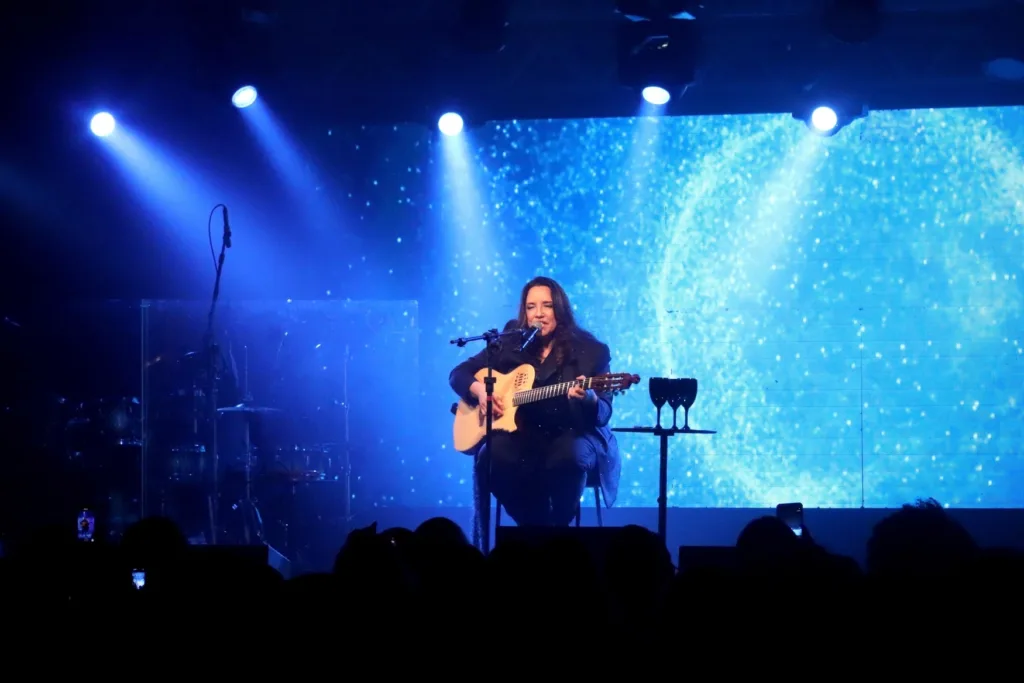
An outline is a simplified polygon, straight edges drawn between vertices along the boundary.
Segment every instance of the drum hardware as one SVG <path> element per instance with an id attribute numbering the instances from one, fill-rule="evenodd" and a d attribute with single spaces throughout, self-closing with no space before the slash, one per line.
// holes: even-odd
<path id="1" fill-rule="evenodd" d="M 220 504 L 219 461 L 218 442 L 218 416 L 217 412 L 219 375 L 216 371 L 216 362 L 215 357 L 218 352 L 218 348 L 214 337 L 214 313 L 219 293 L 221 274 L 223 262 L 224 250 L 222 245 L 221 256 L 221 262 L 218 264 L 212 304 L 209 313 L 207 346 L 207 380 L 209 385 L 210 433 L 210 449 L 213 461 L 212 475 L 213 479 L 212 493 L 207 498 L 211 536 L 211 541 L 214 546 L 218 543 L 218 508 Z"/>
<path id="2" fill-rule="evenodd" d="M 238 405 L 216 409 L 218 414 L 238 414 L 242 416 L 243 424 L 244 444 L 243 448 L 244 494 L 243 498 L 232 505 L 232 509 L 252 510 L 252 520 L 256 523 L 255 530 L 250 529 L 250 524 L 246 523 L 243 529 L 246 544 L 252 542 L 252 536 L 259 538 L 263 537 L 262 519 L 253 496 L 253 448 L 251 438 L 251 423 L 256 416 L 277 414 L 283 412 L 278 409 L 267 407 L 253 406 L 242 403 Z M 246 522 L 251 521 L 246 513 Z"/>
<path id="3" fill-rule="evenodd" d="M 308 536 L 310 529 L 317 538 L 322 535 L 324 525 L 340 522 L 345 530 L 350 526 L 349 521 L 341 516 L 334 515 L 323 509 L 324 499 L 342 502 L 339 488 L 343 486 L 342 479 L 302 479 L 282 473 L 281 477 L 273 476 L 265 480 L 267 495 L 263 503 L 271 512 L 268 519 L 281 536 L 276 537 L 284 554 L 294 563 L 301 562 L 303 551 L 308 550 L 311 540 Z M 310 512 L 309 505 L 315 506 L 316 512 Z M 339 532 L 338 536 L 346 535 Z"/>
<path id="4" fill-rule="evenodd" d="M 146 472 L 156 475 L 159 482 L 153 492 L 162 515 L 175 510 L 173 517 L 187 519 L 191 530 L 197 532 L 203 526 L 205 542 L 216 542 L 219 527 L 217 518 L 220 507 L 220 478 L 223 466 L 218 449 L 224 435 L 217 435 L 218 419 L 216 398 L 221 372 L 226 364 L 209 326 L 203 340 L 203 350 L 174 354 L 161 354 L 146 363 L 147 371 L 143 381 L 150 387 L 150 395 L 156 399 L 149 404 L 146 430 L 150 464 Z M 206 521 L 195 527 L 201 518 Z"/>
<path id="5" fill-rule="evenodd" d="M 243 370 L 242 393 L 242 400 L 243 404 L 251 404 L 254 400 L 249 390 L 249 372 L 248 351 L 248 347 L 246 344 L 243 348 Z"/>
<path id="6" fill-rule="evenodd" d="M 151 368 L 165 367 L 171 384 L 154 387 L 164 403 L 155 407 L 154 433 L 163 435 L 161 450 L 166 461 L 165 479 L 176 492 L 171 497 L 192 495 L 176 486 L 193 484 L 206 489 L 204 507 L 210 530 L 208 538 L 213 543 L 230 525 L 232 537 L 239 528 L 237 512 L 255 508 L 256 501 L 253 488 L 256 456 L 251 425 L 256 416 L 280 413 L 278 409 L 253 405 L 248 385 L 248 348 L 244 347 L 244 365 L 239 392 L 246 400 L 235 405 L 221 406 L 218 401 L 224 372 L 239 377 L 229 345 L 220 348 L 212 334 L 212 321 L 208 321 L 208 329 L 204 342 L 208 352 L 188 352 L 172 361 L 168 356 L 160 356 L 149 364 Z M 221 420 L 238 413 L 241 420 L 241 453 L 232 450 L 224 441 L 233 437 Z M 260 535 L 261 515 L 245 512 L 242 530 L 247 542 Z M 244 491 L 231 492 L 233 480 L 244 485 Z M 221 512 L 230 515 L 225 520 L 219 520 Z"/>
<path id="7" fill-rule="evenodd" d="M 264 526 L 262 515 L 255 499 L 248 500 L 240 498 L 231 505 L 230 510 L 241 517 L 242 542 L 247 545 L 265 541 Z"/>
<path id="8" fill-rule="evenodd" d="M 344 349 L 343 373 L 342 380 L 342 406 L 343 440 L 341 452 L 341 463 L 343 483 L 343 492 L 344 499 L 343 512 L 345 519 L 343 531 L 347 537 L 352 520 L 351 501 L 352 497 L 351 488 L 351 468 L 349 406 L 349 366 L 351 358 L 350 347 L 347 343 Z"/>
<path id="9" fill-rule="evenodd" d="M 238 413 L 258 415 L 262 415 L 277 414 L 283 412 L 281 409 L 266 407 L 253 406 L 242 403 L 237 405 L 217 409 L 217 413 Z"/>
<path id="10" fill-rule="evenodd" d="M 115 396 L 75 401 L 56 396 L 54 416 L 46 418 L 53 424 L 54 438 L 45 444 L 46 452 L 60 459 L 62 472 L 68 478 L 61 483 L 62 500 L 97 511 L 105 537 L 115 538 L 131 523 L 140 518 L 139 475 L 142 440 L 141 417 L 141 403 L 137 397 Z"/>
<path id="11" fill-rule="evenodd" d="M 164 355 L 165 378 L 152 385 L 157 402 L 151 410 L 151 434 L 167 467 L 164 477 L 167 502 L 196 525 L 191 529 L 212 529 L 204 534 L 206 542 L 281 543 L 289 558 L 307 548 L 322 524 L 351 526 L 352 512 L 350 445 L 349 377 L 352 349 L 346 345 L 342 367 L 342 385 L 293 420 L 287 421 L 284 432 L 256 421 L 260 416 L 285 416 L 285 412 L 265 404 L 250 388 L 248 345 L 236 344 L 233 356 L 226 336 L 211 360 L 206 353 L 189 353 L 175 361 Z M 332 509 L 329 516 L 306 510 L 307 503 L 323 498 Z M 244 362 L 234 364 L 241 350 Z M 313 437 L 304 441 L 303 433 Z"/>
<path id="12" fill-rule="evenodd" d="M 141 447 L 142 441 L 139 399 L 134 397 L 115 397 L 86 400 L 72 405 L 71 415 L 64 423 L 64 452 L 67 460 L 76 465 L 87 468 L 105 469 L 119 465 L 126 456 L 121 454 L 122 449 Z"/>
<path id="13" fill-rule="evenodd" d="M 292 531 L 295 513 L 295 501 L 299 489 L 314 484 L 329 485 L 336 482 L 341 485 L 343 536 L 348 534 L 352 521 L 351 466 L 349 405 L 349 367 L 351 360 L 351 346 L 345 345 L 343 359 L 341 397 L 330 402 L 330 406 L 340 411 L 340 423 L 342 439 L 340 443 L 323 443 L 313 447 L 295 446 L 288 451 L 290 459 L 299 453 L 303 467 L 298 468 L 292 467 L 281 472 L 289 483 L 286 519 L 279 522 L 285 533 L 285 547 L 294 562 L 298 549 L 293 546 Z M 276 455 L 279 459 L 285 451 L 279 451 Z"/>
<path id="14" fill-rule="evenodd" d="M 286 448 L 277 449 L 273 452 L 272 461 L 263 463 L 263 471 L 265 476 L 298 482 L 307 481 L 325 481 L 332 475 L 333 470 L 331 456 L 328 450 L 328 444 L 309 446 L 296 445 Z"/>
<path id="15" fill-rule="evenodd" d="M 288 480 L 287 501 L 285 505 L 285 519 L 279 519 L 278 524 L 284 531 L 284 549 L 293 562 L 298 562 L 301 549 L 295 546 L 293 530 L 296 513 L 296 501 L 299 489 L 317 485 L 329 486 L 335 483 L 341 484 L 343 526 L 340 536 L 347 536 L 352 524 L 351 466 L 348 375 L 351 358 L 350 345 L 345 345 L 342 373 L 342 394 L 340 400 L 336 399 L 331 402 L 332 406 L 340 410 L 342 441 L 338 443 L 325 443 L 309 448 L 299 446 L 276 452 L 276 459 L 288 452 L 290 458 L 299 453 L 305 467 L 297 471 L 293 469 L 280 471 Z M 320 468 L 308 467 L 310 455 L 315 455 L 321 464 Z"/>
<path id="16" fill-rule="evenodd" d="M 251 440 L 251 421 L 257 416 L 278 414 L 283 411 L 274 408 L 254 406 L 243 404 L 216 409 L 218 414 L 240 414 L 243 419 L 243 462 L 246 481 L 246 499 L 251 498 L 252 469 L 254 464 L 253 455 L 254 450 Z"/>
<path id="17" fill-rule="evenodd" d="M 190 444 L 180 447 L 171 447 L 168 452 L 168 460 L 169 470 L 166 475 L 170 481 L 181 483 L 185 482 L 202 481 L 205 473 L 205 457 L 207 453 L 206 447 L 201 444 Z"/>

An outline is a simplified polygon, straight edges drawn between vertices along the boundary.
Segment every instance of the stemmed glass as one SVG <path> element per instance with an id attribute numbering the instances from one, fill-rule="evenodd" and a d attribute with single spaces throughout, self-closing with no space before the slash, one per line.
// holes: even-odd
<path id="1" fill-rule="evenodd" d="M 673 393 L 678 393 L 680 403 L 684 409 L 684 430 L 689 430 L 688 415 L 690 409 L 694 403 L 698 392 L 698 380 L 693 378 L 687 378 L 679 380 L 679 391 Z"/>
<path id="2" fill-rule="evenodd" d="M 683 404 L 684 384 L 687 380 L 683 379 L 671 379 L 666 380 L 670 386 L 668 403 L 673 411 L 672 430 L 678 429 L 677 422 L 677 416 L 678 408 Z"/>
<path id="3" fill-rule="evenodd" d="M 669 399 L 669 391 L 668 380 L 664 378 L 649 378 L 649 392 L 650 398 L 657 410 L 657 418 L 656 427 L 660 429 L 660 421 L 661 411 L 663 407 Z"/>

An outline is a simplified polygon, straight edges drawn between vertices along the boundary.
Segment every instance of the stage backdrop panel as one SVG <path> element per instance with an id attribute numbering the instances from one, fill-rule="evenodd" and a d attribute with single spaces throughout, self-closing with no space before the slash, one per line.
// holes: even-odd
<path id="1" fill-rule="evenodd" d="M 516 312 L 520 287 L 533 275 L 550 275 L 566 286 L 580 322 L 611 346 L 614 370 L 650 376 L 696 377 L 701 384 L 690 424 L 720 432 L 712 438 L 675 438 L 668 472 L 670 506 L 766 507 L 797 500 L 810 507 L 895 506 L 929 495 L 950 506 L 1024 507 L 1024 490 L 1017 483 L 1024 472 L 1024 279 L 1024 218 L 1021 195 L 1024 108 L 872 112 L 831 138 L 821 138 L 788 115 L 525 121 L 498 122 L 464 133 L 464 156 L 453 160 L 443 139 L 436 146 L 435 173 L 445 181 L 433 208 L 438 218 L 430 281 L 437 293 L 424 297 L 425 363 L 436 369 L 427 388 L 443 403 L 448 369 L 465 356 L 445 346 L 447 337 L 501 325 Z M 619 436 L 624 455 L 619 505 L 651 506 L 657 498 L 657 442 L 648 436 Z M 654 414 L 644 385 L 615 400 L 615 426 L 650 425 Z M 456 499 L 469 500 L 466 467 L 446 453 L 447 433 L 438 430 L 436 455 L 448 459 L 462 488 Z"/>

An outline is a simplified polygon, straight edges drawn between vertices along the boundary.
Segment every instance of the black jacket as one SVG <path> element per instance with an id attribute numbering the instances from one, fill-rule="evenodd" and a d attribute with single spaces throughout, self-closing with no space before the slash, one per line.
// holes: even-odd
<path id="1" fill-rule="evenodd" d="M 590 441 L 598 455 L 597 461 L 605 503 L 609 508 L 616 500 L 621 470 L 621 458 L 616 439 L 609 425 L 612 414 L 612 395 L 598 392 L 596 402 L 566 401 L 577 429 L 582 437 Z M 546 379 L 548 384 L 570 381 L 581 375 L 588 377 L 610 373 L 610 347 L 589 336 L 580 336 L 571 343 L 566 357 L 555 371 L 558 376 L 545 378 L 538 374 L 537 382 Z M 486 351 L 482 351 L 457 365 L 450 374 L 449 382 L 455 393 L 472 406 L 477 400 L 468 392 L 477 372 L 486 367 Z M 539 365 L 536 357 L 519 351 L 518 344 L 505 341 L 494 352 L 494 370 L 506 374 L 522 364 Z M 506 330 L 515 328 L 517 324 L 514 319 L 506 325 Z"/>

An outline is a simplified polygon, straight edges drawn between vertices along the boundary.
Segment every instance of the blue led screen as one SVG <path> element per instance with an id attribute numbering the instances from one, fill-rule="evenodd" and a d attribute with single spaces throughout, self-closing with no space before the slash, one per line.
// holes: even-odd
<path id="1" fill-rule="evenodd" d="M 796 499 L 811 507 L 895 506 L 924 495 L 961 508 L 1023 506 L 1024 286 L 1024 109 L 875 112 L 831 138 L 818 138 L 789 116 L 763 116 L 504 122 L 466 131 L 462 148 L 445 150 L 446 140 L 433 142 L 431 171 L 436 178 L 421 316 L 427 437 L 414 491 L 394 494 L 412 504 L 470 504 L 469 459 L 451 450 L 447 371 L 465 355 L 447 344 L 448 338 L 501 325 L 514 314 L 520 286 L 535 273 L 553 276 L 565 285 L 582 323 L 611 346 L 614 370 L 640 373 L 646 381 L 615 401 L 615 426 L 653 423 L 646 379 L 652 376 L 696 377 L 701 388 L 690 418 L 694 427 L 718 430 L 718 436 L 675 439 L 669 472 L 670 506 L 769 506 Z M 618 506 L 654 506 L 657 494 L 657 442 L 648 435 L 619 435 L 625 457 Z M 390 155 L 406 171 L 400 148 Z"/>

